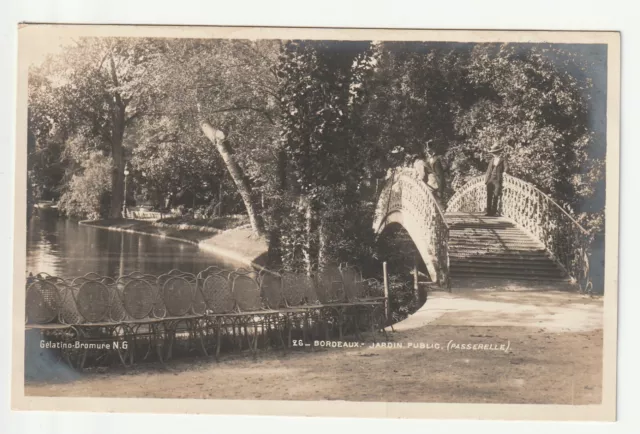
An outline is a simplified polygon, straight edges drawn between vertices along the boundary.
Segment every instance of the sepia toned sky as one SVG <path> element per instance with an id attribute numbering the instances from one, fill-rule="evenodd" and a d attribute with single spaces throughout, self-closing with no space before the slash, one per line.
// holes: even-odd
<path id="1" fill-rule="evenodd" d="M 30 43 L 29 46 L 28 54 L 31 64 L 36 65 L 40 65 L 50 53 L 54 55 L 60 53 L 63 47 L 74 42 L 71 37 L 62 35 L 53 36 L 46 38 L 38 38 L 37 42 Z"/>

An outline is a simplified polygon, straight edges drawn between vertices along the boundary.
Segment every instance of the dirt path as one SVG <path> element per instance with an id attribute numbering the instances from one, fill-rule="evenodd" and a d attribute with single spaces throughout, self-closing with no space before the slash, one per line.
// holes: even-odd
<path id="1" fill-rule="evenodd" d="M 395 331 L 415 329 L 428 324 L 439 325 L 509 326 L 537 328 L 550 332 L 568 332 L 597 330 L 602 328 L 603 309 L 602 298 L 551 289 L 546 291 L 535 292 L 505 291 L 483 291 L 459 289 L 452 293 L 442 292 L 431 292 L 425 305 L 418 311 L 404 321 L 394 326 Z"/>
<path id="2" fill-rule="evenodd" d="M 423 310 L 395 327 L 390 336 L 393 347 L 371 347 L 369 342 L 360 348 L 303 349 L 285 354 L 275 350 L 261 353 L 256 362 L 245 355 L 227 355 L 218 363 L 209 358 L 186 359 L 170 363 L 166 368 L 155 364 L 140 365 L 128 371 L 118 368 L 81 374 L 73 380 L 40 382 L 26 381 L 26 395 L 53 396 L 72 396 L 239 399 L 391 401 L 414 402 L 504 403 L 582 404 L 599 403 L 601 398 L 602 359 L 601 300 L 564 293 L 474 293 L 468 294 L 432 294 Z"/>

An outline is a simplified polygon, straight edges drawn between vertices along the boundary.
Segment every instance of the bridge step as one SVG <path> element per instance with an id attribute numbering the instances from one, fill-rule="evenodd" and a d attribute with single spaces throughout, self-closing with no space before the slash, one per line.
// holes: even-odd
<path id="1" fill-rule="evenodd" d="M 480 256 L 478 257 L 468 257 L 464 258 L 456 257 L 450 257 L 450 262 L 451 266 L 463 266 L 461 267 L 472 265 L 480 267 L 493 268 L 506 268 L 543 269 L 549 269 L 554 270 L 559 269 L 555 263 L 547 258 L 523 259 L 525 258 L 484 258 Z"/>
<path id="2" fill-rule="evenodd" d="M 556 272 L 541 271 L 520 269 L 513 269 L 505 268 L 501 270 L 492 269 L 488 269 L 480 267 L 459 267 L 455 268 L 451 267 L 451 278 L 468 277 L 486 277 L 507 279 L 514 280 L 553 280 L 568 281 L 568 277 L 560 271 Z"/>
<path id="3" fill-rule="evenodd" d="M 455 238 L 460 238 L 472 236 L 473 237 L 499 237 L 531 240 L 536 241 L 532 236 L 520 229 L 478 229 L 460 228 L 458 229 L 450 229 L 450 237 Z"/>
<path id="4" fill-rule="evenodd" d="M 463 228 L 458 227 L 450 228 L 450 234 L 453 235 L 464 236 L 472 234 L 479 235 L 495 235 L 497 234 L 514 236 L 526 238 L 532 238 L 527 234 L 521 230 L 516 228 L 497 228 L 493 229 L 481 228 L 471 228 L 467 227 Z"/>
<path id="5" fill-rule="evenodd" d="M 479 226 L 459 225 L 450 226 L 450 232 L 455 234 L 456 233 L 480 233 L 494 234 L 498 233 L 505 234 L 511 234 L 525 236 L 530 236 L 521 229 L 514 226 L 510 227 L 489 227 L 485 225 Z"/>
<path id="6" fill-rule="evenodd" d="M 459 227 L 478 228 L 502 228 L 507 229 L 517 227 L 514 223 L 506 219 L 502 218 L 487 218 L 484 220 L 477 219 L 469 220 L 471 219 L 456 218 L 450 219 L 446 218 L 449 226 L 453 228 Z"/>
<path id="7" fill-rule="evenodd" d="M 482 236 L 491 236 L 510 237 L 528 239 L 538 241 L 536 238 L 524 230 L 516 227 L 512 227 L 506 228 L 502 227 L 488 228 L 487 227 L 449 226 L 449 232 L 451 237 Z"/>
<path id="8" fill-rule="evenodd" d="M 540 251 L 544 251 L 544 247 L 539 243 L 531 241 L 518 241 L 494 239 L 478 238 L 479 239 L 470 238 L 466 239 L 450 239 L 449 244 L 450 246 L 463 248 L 468 247 L 476 247 L 480 248 L 484 247 L 486 248 L 495 246 L 500 248 L 503 250 L 517 250 L 520 248 L 527 251 L 535 250 Z"/>
<path id="9" fill-rule="evenodd" d="M 540 281 L 568 281 L 568 276 L 550 257 L 540 242 L 505 217 L 487 217 L 481 214 L 449 213 L 445 216 L 450 229 L 449 238 L 449 251 L 450 271 L 452 279 L 480 278 L 485 279 Z"/>
<path id="10" fill-rule="evenodd" d="M 558 269 L 541 269 L 518 267 L 503 267 L 465 266 L 453 266 L 451 269 L 451 273 L 452 277 L 464 275 L 482 276 L 505 277 L 511 276 L 515 278 L 522 277 L 535 277 L 543 279 L 563 279 L 567 277 L 564 272 Z"/>
<path id="11" fill-rule="evenodd" d="M 450 227 L 450 236 L 465 236 L 469 235 L 490 236 L 510 236 L 514 237 L 534 239 L 531 235 L 519 228 L 511 227 L 513 228 L 489 228 L 483 227 L 474 228 L 454 226 L 455 227 Z"/>
<path id="12" fill-rule="evenodd" d="M 459 245 L 450 247 L 449 252 L 451 256 L 462 256 L 466 257 L 474 255 L 484 255 L 493 256 L 501 254 L 504 254 L 508 256 L 517 256 L 519 255 L 524 257 L 533 256 L 538 256 L 547 257 L 544 251 L 542 251 L 536 247 L 524 248 L 526 247 L 506 247 L 502 245 L 494 244 L 493 245 L 475 246 L 467 245 L 469 246 L 463 246 Z M 533 254 L 528 256 L 527 253 Z"/>
<path id="13" fill-rule="evenodd" d="M 537 252 L 545 252 L 539 244 L 520 242 L 514 242 L 490 240 L 478 240 L 477 242 L 473 240 L 457 241 L 450 241 L 449 245 L 451 250 L 496 250 L 502 252 L 516 251 Z"/>
<path id="14" fill-rule="evenodd" d="M 510 253 L 512 254 L 494 251 L 454 251 L 450 250 L 449 255 L 450 261 L 480 261 L 488 263 L 516 262 L 521 263 L 555 263 L 551 258 L 544 253 L 524 252 Z"/>
<path id="15" fill-rule="evenodd" d="M 518 261 L 537 262 L 542 261 L 546 262 L 550 260 L 549 256 L 544 252 L 537 252 L 515 251 L 511 252 L 489 251 L 457 251 L 449 250 L 449 256 L 451 260 L 480 260 L 489 262 L 498 261 Z"/>
<path id="16" fill-rule="evenodd" d="M 556 278 L 553 277 L 549 278 L 537 276 L 519 275 L 500 275 L 486 274 L 486 275 L 474 273 L 461 273 L 459 274 L 452 274 L 451 277 L 454 285 L 458 285 L 459 282 L 475 282 L 477 283 L 485 281 L 518 282 L 526 282 L 527 285 L 534 285 L 548 283 L 564 283 L 568 284 L 572 281 L 568 277 Z"/>

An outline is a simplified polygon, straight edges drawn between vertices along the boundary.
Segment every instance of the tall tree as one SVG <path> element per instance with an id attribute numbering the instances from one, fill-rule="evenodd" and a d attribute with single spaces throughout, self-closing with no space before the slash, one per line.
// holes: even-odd
<path id="1" fill-rule="evenodd" d="M 164 96 L 157 101 L 157 114 L 163 116 L 170 114 L 179 117 L 210 140 L 213 152 L 219 153 L 239 192 L 256 235 L 264 235 L 265 231 L 261 203 L 257 199 L 256 188 L 265 191 L 277 184 L 274 178 L 277 157 L 276 122 L 275 116 L 277 80 L 274 69 L 279 47 L 279 41 L 215 40 L 172 40 L 170 53 L 165 56 L 158 72 L 161 77 Z"/>
<path id="2" fill-rule="evenodd" d="M 350 223 L 357 220 L 360 224 L 363 216 L 356 207 L 362 203 L 358 195 L 360 185 L 366 176 L 367 161 L 365 147 L 358 139 L 360 131 L 356 116 L 363 94 L 365 75 L 372 68 L 370 42 L 289 41 L 285 47 L 279 63 L 280 90 L 281 136 L 286 158 L 288 176 L 287 193 L 290 200 L 282 205 L 287 208 L 287 221 L 279 241 L 283 265 L 288 268 L 302 268 L 309 273 L 329 262 L 340 260 L 345 244 L 354 233 L 349 233 Z"/>
<path id="3" fill-rule="evenodd" d="M 65 143 L 68 139 L 68 132 L 64 129 L 65 119 L 60 117 L 65 114 L 60 108 L 60 96 L 54 89 L 51 82 L 42 69 L 32 68 L 29 78 L 28 89 L 28 155 L 29 187 L 35 199 L 58 199 L 64 184 L 64 177 L 66 170 L 64 155 Z"/>
<path id="4" fill-rule="evenodd" d="M 153 116 L 139 121 L 127 141 L 135 141 L 136 145 L 132 153 L 132 179 L 139 193 L 144 193 L 147 200 L 153 200 L 159 205 L 164 205 L 169 198 L 191 197 L 191 204 L 196 202 L 201 205 L 212 201 L 219 202 L 221 190 L 228 198 L 230 190 L 235 194 L 235 188 L 231 183 L 223 161 L 218 153 L 212 151 L 210 142 L 193 126 L 181 122 L 179 118 L 168 116 L 164 118 Z"/>
<path id="5" fill-rule="evenodd" d="M 127 128 L 143 113 L 156 90 L 153 79 L 155 60 L 164 47 L 161 42 L 151 39 L 101 38 L 81 38 L 65 48 L 61 55 L 49 58 L 40 69 L 39 74 L 46 76 L 50 84 L 48 89 L 54 95 L 47 95 L 45 86 L 40 88 L 40 92 L 34 94 L 34 98 L 56 101 L 56 105 L 48 104 L 49 117 L 56 121 L 58 128 L 64 129 L 69 137 L 81 137 L 87 146 L 110 155 L 112 161 L 111 182 L 111 200 L 108 217 L 119 218 L 123 200 L 125 153 L 123 144 Z"/>

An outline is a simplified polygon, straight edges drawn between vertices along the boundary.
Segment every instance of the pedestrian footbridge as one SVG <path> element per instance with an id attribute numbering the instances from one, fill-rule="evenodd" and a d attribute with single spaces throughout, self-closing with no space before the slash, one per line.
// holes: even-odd
<path id="1" fill-rule="evenodd" d="M 483 176 L 473 178 L 452 196 L 444 209 L 439 206 L 428 188 L 419 178 L 415 170 L 403 168 L 395 171 L 386 182 L 378 199 L 374 229 L 381 234 L 388 225 L 399 224 L 404 227 L 415 244 L 432 280 L 447 289 L 459 279 L 471 277 L 510 280 L 527 280 L 574 283 L 583 291 L 591 291 L 588 249 L 591 237 L 583 227 L 553 200 L 530 183 L 509 175 L 504 175 L 503 192 L 498 217 L 485 217 L 486 191 Z"/>

